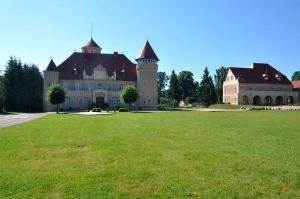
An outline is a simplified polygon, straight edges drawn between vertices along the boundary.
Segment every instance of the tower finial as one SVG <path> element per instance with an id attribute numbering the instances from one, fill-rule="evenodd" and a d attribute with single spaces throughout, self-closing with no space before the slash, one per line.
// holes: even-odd
<path id="1" fill-rule="evenodd" d="M 93 21 L 91 24 L 91 40 L 93 37 Z"/>

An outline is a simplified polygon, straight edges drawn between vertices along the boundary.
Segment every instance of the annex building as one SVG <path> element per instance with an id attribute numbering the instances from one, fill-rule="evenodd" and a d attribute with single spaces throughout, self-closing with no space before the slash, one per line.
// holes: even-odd
<path id="1" fill-rule="evenodd" d="M 126 85 L 132 85 L 136 87 L 139 93 L 139 97 L 137 101 L 133 106 L 137 108 L 157 109 L 157 82 L 158 58 L 148 41 L 144 45 L 135 63 L 131 61 L 123 54 L 116 52 L 110 53 L 102 53 L 102 49 L 92 38 L 87 44 L 81 48 L 82 52 L 75 52 L 59 65 L 56 65 L 52 59 L 44 72 L 44 110 L 49 112 L 56 109 L 50 104 L 46 98 L 46 92 L 51 85 L 57 84 L 61 84 L 67 92 L 65 103 L 60 105 L 60 108 L 65 110 L 86 109 L 92 104 L 102 107 L 105 104 L 111 107 L 120 107 L 119 93 Z"/>
<path id="2" fill-rule="evenodd" d="M 226 79 L 223 84 L 223 102 L 225 103 L 245 105 L 281 105 L 297 103 L 299 102 L 299 92 L 294 89 L 291 81 L 284 75 L 274 68 L 268 64 L 260 63 L 253 63 L 250 68 L 246 68 L 230 67 L 227 74 Z"/>

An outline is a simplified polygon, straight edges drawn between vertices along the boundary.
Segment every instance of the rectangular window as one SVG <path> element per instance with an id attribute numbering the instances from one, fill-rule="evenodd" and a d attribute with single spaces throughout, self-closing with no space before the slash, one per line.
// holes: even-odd
<path id="1" fill-rule="evenodd" d="M 75 89 L 76 91 L 80 91 L 81 89 L 81 83 L 75 83 Z"/>
<path id="2" fill-rule="evenodd" d="M 120 84 L 119 86 L 119 90 L 123 90 L 123 84 Z"/>
<path id="3" fill-rule="evenodd" d="M 97 86 L 98 89 L 102 89 L 102 84 L 100 82 Z"/>
<path id="4" fill-rule="evenodd" d="M 68 82 L 64 82 L 63 85 L 64 89 L 67 91 L 69 87 L 69 86 Z"/>
<path id="5" fill-rule="evenodd" d="M 89 83 L 88 86 L 88 91 L 93 91 L 94 89 L 94 87 L 92 83 Z"/>

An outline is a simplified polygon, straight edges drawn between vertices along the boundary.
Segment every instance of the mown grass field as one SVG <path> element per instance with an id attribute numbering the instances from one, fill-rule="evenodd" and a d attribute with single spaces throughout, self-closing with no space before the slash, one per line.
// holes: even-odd
<path id="1" fill-rule="evenodd" d="M 285 112 L 269 111 L 267 112 L 182 112 L 148 113 L 119 113 L 114 115 L 98 116 L 60 115 L 53 114 L 31 122 L 6 128 L 0 130 L 0 198 L 190 198 L 300 198 L 300 112 Z"/>

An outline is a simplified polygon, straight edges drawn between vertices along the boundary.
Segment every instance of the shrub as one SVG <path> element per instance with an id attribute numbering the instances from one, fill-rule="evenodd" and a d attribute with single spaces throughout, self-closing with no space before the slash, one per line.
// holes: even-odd
<path id="1" fill-rule="evenodd" d="M 128 112 L 128 109 L 124 108 L 121 108 L 120 107 L 119 112 Z"/>
<path id="2" fill-rule="evenodd" d="M 163 98 L 163 97 L 159 99 L 160 103 L 158 106 L 158 108 L 165 108 L 169 107 L 174 108 L 178 107 L 178 103 L 175 99 Z"/>
<path id="3" fill-rule="evenodd" d="M 91 111 L 94 112 L 101 112 L 101 109 L 96 107 L 94 107 L 94 109 L 93 107 Z"/>

